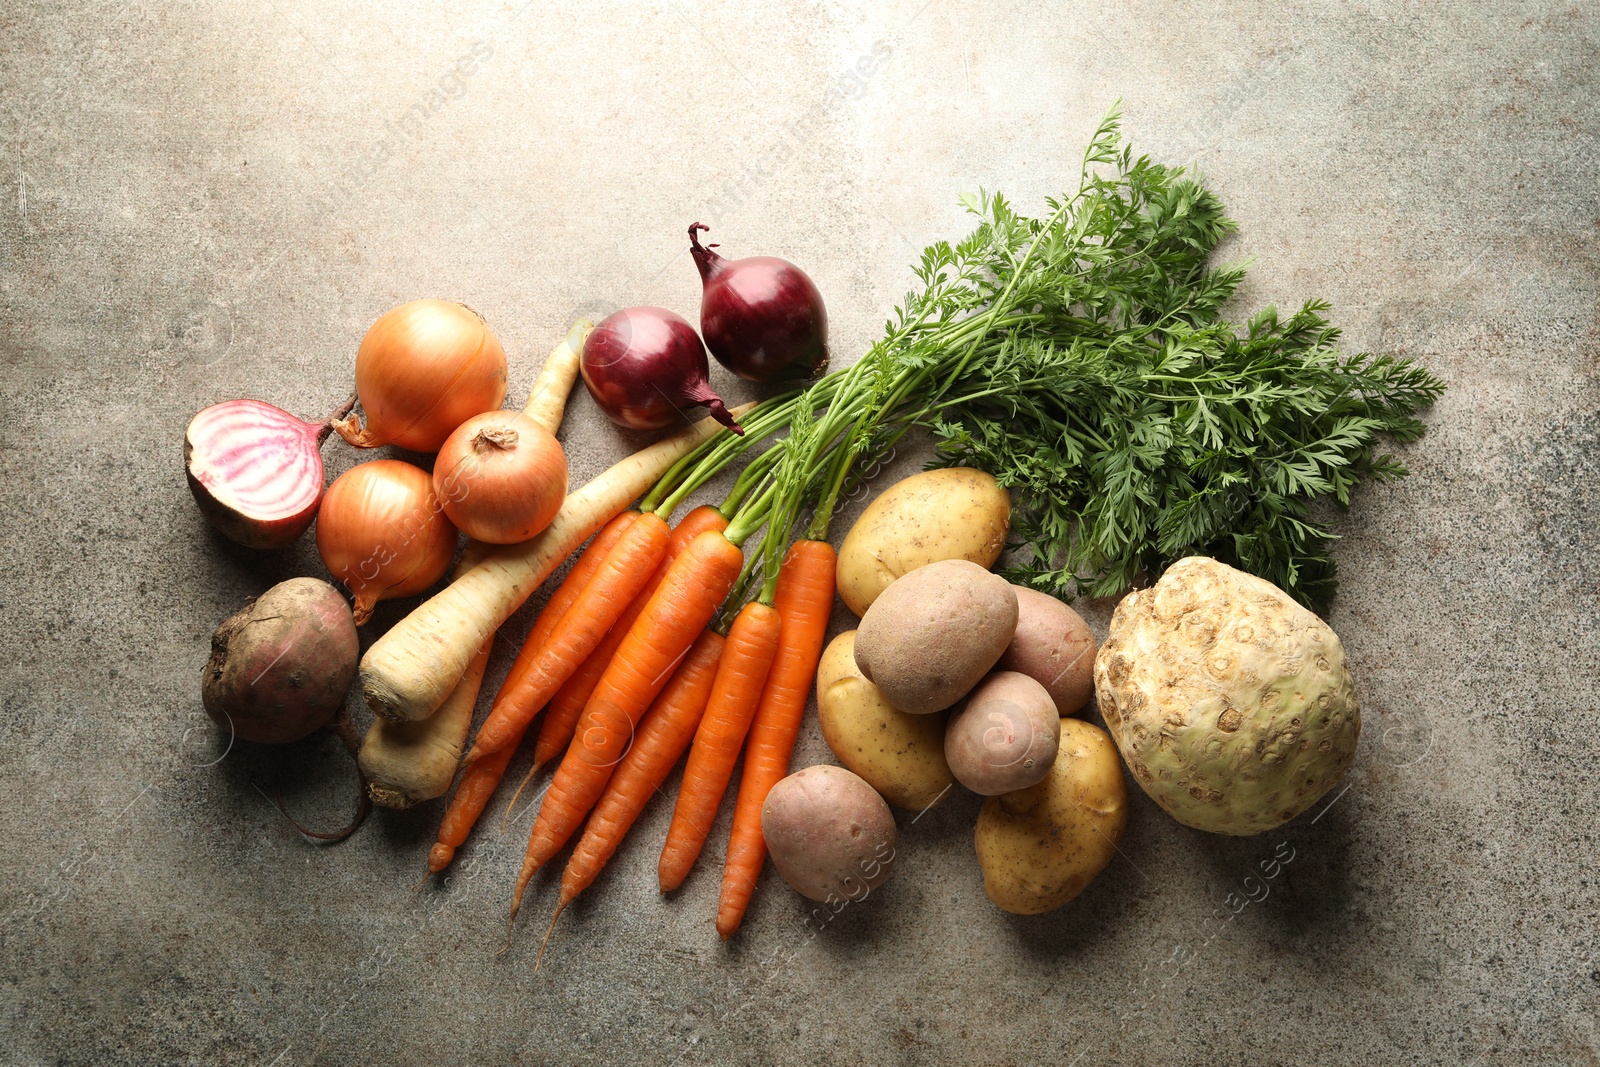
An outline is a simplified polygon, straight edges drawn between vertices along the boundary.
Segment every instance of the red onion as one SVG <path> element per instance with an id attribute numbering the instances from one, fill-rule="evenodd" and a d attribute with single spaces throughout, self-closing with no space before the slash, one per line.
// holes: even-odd
<path id="1" fill-rule="evenodd" d="M 827 314 L 820 292 L 808 275 L 792 263 L 774 257 L 752 257 L 729 261 L 712 251 L 717 245 L 700 246 L 696 232 L 710 229 L 697 222 L 690 226 L 691 252 L 703 280 L 701 330 L 707 347 L 722 365 L 746 380 L 761 381 L 820 375 L 828 363 Z"/>
<path id="2" fill-rule="evenodd" d="M 308 528 L 316 514 L 324 492 L 325 478 L 319 447 L 330 433 L 330 423 L 310 424 L 273 405 L 256 400 L 242 399 L 215 404 L 202 410 L 191 421 L 186 432 L 184 450 L 188 484 L 206 520 L 231 539 L 250 548 L 271 549 L 288 545 Z M 333 417 L 349 413 L 355 398 Z"/>
<path id="3" fill-rule="evenodd" d="M 581 371 L 588 390 L 604 413 L 620 426 L 636 430 L 660 430 L 684 420 L 683 407 L 707 406 L 715 419 L 740 434 L 744 433 L 709 383 L 706 350 L 689 322 L 665 308 L 645 306 L 623 309 L 606 318 L 589 335 L 584 344 Z"/>

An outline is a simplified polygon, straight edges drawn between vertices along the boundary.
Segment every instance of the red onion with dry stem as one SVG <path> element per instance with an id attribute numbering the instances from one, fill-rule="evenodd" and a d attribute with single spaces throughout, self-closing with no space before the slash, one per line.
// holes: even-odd
<path id="1" fill-rule="evenodd" d="M 705 349 L 690 323 L 677 314 L 661 307 L 645 306 L 619 310 L 599 324 L 585 340 L 581 372 L 587 388 L 602 411 L 617 424 L 633 430 L 657 430 L 690 421 L 683 408 L 707 405 L 713 418 L 739 433 L 744 433 L 708 382 L 709 365 Z"/>
<path id="2" fill-rule="evenodd" d="M 744 379 L 761 382 L 792 378 L 808 378 L 821 374 L 828 364 L 827 313 L 819 290 L 810 277 L 793 263 L 774 257 L 751 257 L 729 261 L 713 251 L 718 245 L 700 246 L 698 232 L 710 229 L 697 221 L 689 227 L 692 255 L 702 277 L 701 332 L 707 347 L 720 363 Z"/>

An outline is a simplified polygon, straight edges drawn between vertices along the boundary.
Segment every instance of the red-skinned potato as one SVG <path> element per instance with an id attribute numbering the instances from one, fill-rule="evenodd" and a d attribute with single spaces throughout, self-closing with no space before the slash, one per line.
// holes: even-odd
<path id="1" fill-rule="evenodd" d="M 949 708 L 976 686 L 1001 656 L 1014 635 L 1019 610 L 1013 586 L 968 560 L 950 559 L 929 563 L 897 579 L 875 600 L 862 619 L 856 635 L 855 660 L 861 672 L 894 708 L 910 714 L 929 714 Z"/>
<path id="2" fill-rule="evenodd" d="M 895 853 L 896 827 L 888 806 L 866 781 L 844 768 L 818 764 L 785 777 L 769 793 L 762 810 L 762 832 L 772 860 L 783 878 L 798 892 L 814 901 L 858 900 L 887 879 Z"/>
<path id="3" fill-rule="evenodd" d="M 1021 586 L 1014 586 L 1018 602 L 1018 622 L 1011 642 L 996 665 L 996 669 L 1022 673 L 1041 683 L 1047 691 L 1061 716 L 1074 715 L 1086 705 L 1094 691 L 1093 672 L 1097 648 L 1094 637 L 1086 622 L 1068 605 L 1047 594 Z"/>
<path id="4" fill-rule="evenodd" d="M 265 743 L 286 743 L 298 740 L 331 722 L 340 710 L 356 674 L 359 644 L 351 609 L 337 590 L 322 580 L 302 576 L 278 584 L 219 625 L 212 639 L 212 652 L 202 676 L 202 703 L 218 726 L 244 740 Z"/>
<path id="5" fill-rule="evenodd" d="M 964 786 L 981 795 L 991 796 L 1026 788 L 1046 777 L 1055 759 L 1061 730 L 1059 717 L 1046 689 L 1031 677 L 1015 672 L 997 671 L 983 681 L 953 714 L 946 730 L 944 746 L 949 769 Z"/>

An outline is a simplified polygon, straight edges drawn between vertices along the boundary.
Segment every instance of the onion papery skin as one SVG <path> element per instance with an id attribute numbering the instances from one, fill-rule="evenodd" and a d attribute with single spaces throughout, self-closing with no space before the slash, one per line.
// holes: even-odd
<path id="1" fill-rule="evenodd" d="M 601 322 L 586 338 L 580 370 L 586 386 L 601 410 L 616 424 L 632 430 L 655 431 L 690 421 L 683 408 L 704 405 L 720 423 L 742 433 L 720 397 L 708 385 L 709 363 L 701 340 L 690 323 L 672 311 L 651 305 L 621 309 Z"/>
<path id="2" fill-rule="evenodd" d="M 361 341 L 356 360 L 356 385 L 367 423 L 362 429 L 354 415 L 335 424 L 335 428 L 352 446 L 369 447 L 391 444 L 421 453 L 436 453 L 450 433 L 469 417 L 501 407 L 506 391 L 507 369 L 504 348 L 481 317 L 465 305 L 435 299 L 420 299 L 398 306 L 380 316 Z"/>
<path id="3" fill-rule="evenodd" d="M 359 464 L 342 474 L 328 489 L 317 518 L 317 547 L 326 568 L 352 592 L 356 625 L 364 625 L 378 601 L 419 593 L 438 581 L 448 569 L 456 547 L 457 532 L 434 495 L 430 473 L 405 461 L 386 459 Z"/>
<path id="4" fill-rule="evenodd" d="M 311 525 L 323 497 L 326 475 L 319 450 L 324 426 L 306 422 L 273 405 L 249 398 L 212 404 L 195 415 L 186 429 L 184 451 L 187 481 L 204 518 L 213 526 L 236 543 L 256 549 L 276 549 L 291 543 Z"/>
<path id="5" fill-rule="evenodd" d="M 829 361 L 827 312 L 819 290 L 810 277 L 796 265 L 780 258 L 760 256 L 729 261 L 698 242 L 697 231 L 707 228 L 698 223 L 690 227 L 691 252 L 702 278 L 701 332 L 707 347 L 719 363 L 743 379 L 759 382 L 814 377 L 824 372 Z"/>
<path id="6" fill-rule="evenodd" d="M 564 501 L 568 486 L 568 467 L 562 446 L 550 432 L 522 412 L 503 410 L 476 415 L 455 430 L 440 449 L 434 465 L 433 487 L 448 519 L 471 539 L 492 544 L 513 544 L 525 541 L 543 531 L 554 519 Z"/>

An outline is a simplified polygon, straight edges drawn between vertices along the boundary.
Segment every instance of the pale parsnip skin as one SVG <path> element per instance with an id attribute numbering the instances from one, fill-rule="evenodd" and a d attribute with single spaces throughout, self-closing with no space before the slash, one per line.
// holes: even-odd
<path id="1" fill-rule="evenodd" d="M 1167 812 L 1187 826 L 1240 837 L 1273 829 L 1309 808 L 1335 784 L 1353 761 L 1360 729 L 1359 705 L 1340 641 L 1329 626 L 1270 583 L 1206 557 L 1188 557 L 1171 565 L 1154 587 L 1128 594 L 1114 612 L 1108 640 L 1097 657 L 1095 677 L 1099 708 L 1137 782 Z"/>
<path id="2" fill-rule="evenodd" d="M 1096 653 L 1096 640 L 1086 622 L 1068 605 L 1047 594 L 1021 586 L 1013 586 L 1018 597 L 1019 619 L 1013 639 L 997 665 L 998 669 L 1020 672 L 1041 683 L 1049 693 L 1060 716 L 1074 715 L 1085 707 L 1093 693 L 1093 670 Z"/>
<path id="3" fill-rule="evenodd" d="M 1126 827 L 1128 815 L 1127 794 L 1117 750 L 1106 732 L 1079 719 L 1062 718 L 1059 751 L 1048 777 L 1031 787 L 985 800 L 975 831 L 975 846 L 987 896 L 997 906 L 1013 914 L 1035 915 L 1061 906 L 1078 896 L 1113 859 Z"/>
<path id="4" fill-rule="evenodd" d="M 995 664 L 1013 638 L 1018 614 L 1016 593 L 1009 583 L 967 560 L 940 560 L 910 572 L 893 583 L 869 608 L 857 631 L 855 658 L 862 675 L 871 680 L 895 709 L 912 714 L 928 714 L 949 708 L 970 691 Z"/>
<path id="5" fill-rule="evenodd" d="M 521 544 L 496 547 L 480 564 L 428 600 L 379 638 L 361 659 L 360 678 L 363 695 L 374 712 L 397 722 L 426 718 L 439 708 L 463 675 L 474 653 L 563 561 L 602 526 L 648 490 L 673 463 L 723 427 L 709 417 L 617 463 L 588 484 L 569 495 L 554 521 L 541 534 Z"/>
<path id="6" fill-rule="evenodd" d="M 952 714 L 945 735 L 944 748 L 947 762 L 956 779 L 973 792 L 986 796 L 999 795 L 1032 786 L 1048 775 L 1057 754 L 1060 735 L 1060 718 L 1047 690 L 1033 678 L 1013 671 L 996 671 L 983 680 Z"/>
<path id="7" fill-rule="evenodd" d="M 866 781 L 844 768 L 818 764 L 787 776 L 771 789 L 762 809 L 762 829 L 768 851 L 781 876 L 800 894 L 816 901 L 857 900 L 888 878 L 895 853 L 897 829 L 888 806 Z"/>
<path id="8" fill-rule="evenodd" d="M 375 716 L 359 751 L 357 761 L 367 781 L 368 796 L 377 805 L 399 811 L 446 794 L 456 772 L 470 726 L 490 650 L 488 644 L 475 655 L 463 678 L 435 714 L 421 721 L 393 722 Z"/>
<path id="9" fill-rule="evenodd" d="M 837 584 L 840 597 L 857 616 L 862 616 L 881 593 L 900 576 L 934 561 L 965 558 L 986 570 L 994 565 L 1004 548 L 1009 531 L 1011 504 L 1009 494 L 987 473 L 969 468 L 949 468 L 918 473 L 889 487 L 869 505 L 847 535 L 838 553 Z"/>
<path id="10" fill-rule="evenodd" d="M 854 660 L 855 630 L 838 635 L 823 652 L 817 675 L 818 716 L 824 739 L 842 764 L 873 787 L 891 805 L 913 811 L 924 811 L 950 794 L 955 782 L 944 753 L 945 715 L 910 715 L 894 709 L 857 667 Z"/>
<path id="11" fill-rule="evenodd" d="M 470 727 L 485 668 L 492 648 L 492 637 L 475 652 L 465 673 L 437 711 L 426 719 L 395 722 L 375 715 L 358 755 L 358 762 L 367 781 L 368 794 L 376 805 L 398 810 L 444 795 L 454 778 Z M 590 320 L 581 318 L 552 350 L 530 392 L 524 414 L 553 435 L 559 430 L 568 397 L 577 377 L 582 343 L 594 326 Z M 496 546 L 469 539 L 451 573 L 452 582 L 481 563 Z"/>
<path id="12" fill-rule="evenodd" d="M 567 336 L 552 349 L 532 389 L 524 409 L 525 414 L 552 434 L 557 432 L 563 419 L 566 402 L 578 376 L 583 344 L 593 327 L 593 321 L 585 318 L 576 321 Z"/>

